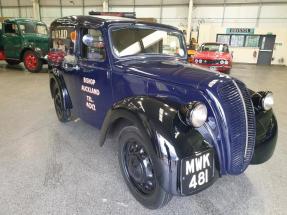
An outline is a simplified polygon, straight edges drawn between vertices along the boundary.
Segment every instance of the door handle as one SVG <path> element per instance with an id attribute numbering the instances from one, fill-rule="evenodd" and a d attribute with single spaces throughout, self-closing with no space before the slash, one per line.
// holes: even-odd
<path id="1" fill-rule="evenodd" d="M 77 65 L 70 64 L 68 63 L 64 63 L 64 65 L 63 65 L 65 70 L 69 71 L 74 70 L 80 70 L 80 67 Z"/>

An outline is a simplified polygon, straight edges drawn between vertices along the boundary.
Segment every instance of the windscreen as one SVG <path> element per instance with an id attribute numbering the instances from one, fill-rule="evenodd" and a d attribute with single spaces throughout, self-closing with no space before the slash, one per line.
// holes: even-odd
<path id="1" fill-rule="evenodd" d="M 161 55 L 181 57 L 185 57 L 185 50 L 183 46 L 181 33 L 174 32 L 162 30 L 147 28 L 124 27 L 126 28 L 119 28 L 111 30 L 112 47 L 115 54 L 119 57 L 138 55 Z"/>
<path id="2" fill-rule="evenodd" d="M 206 44 L 202 44 L 200 48 L 200 51 L 204 51 L 217 52 L 224 52 L 228 53 L 229 52 L 228 50 L 228 46 L 224 44 L 211 44 L 213 43 L 209 44 L 208 43 Z"/>
<path id="3" fill-rule="evenodd" d="M 47 35 L 48 31 L 47 33 L 47 27 L 43 24 L 37 24 L 33 22 L 23 22 L 19 24 L 20 30 L 22 34 L 40 34 Z"/>

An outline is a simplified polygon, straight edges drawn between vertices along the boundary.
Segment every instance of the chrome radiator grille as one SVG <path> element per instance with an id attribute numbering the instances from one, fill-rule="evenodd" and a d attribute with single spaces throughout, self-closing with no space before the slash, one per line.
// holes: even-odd
<path id="1" fill-rule="evenodd" d="M 229 136 L 228 137 L 230 145 L 230 154 L 227 167 L 230 174 L 238 174 L 242 172 L 246 169 L 252 158 L 255 142 L 256 129 L 255 126 L 255 115 L 253 105 L 248 91 L 244 84 L 239 82 L 231 81 L 225 83 L 218 88 L 218 94 L 222 102 L 222 107 L 227 121 L 228 131 Z"/>

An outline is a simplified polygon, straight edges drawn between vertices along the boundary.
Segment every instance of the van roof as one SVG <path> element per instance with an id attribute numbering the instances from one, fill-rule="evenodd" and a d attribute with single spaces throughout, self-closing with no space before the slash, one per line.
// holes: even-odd
<path id="1" fill-rule="evenodd" d="M 140 19 L 135 19 L 123 17 L 113 16 L 106 16 L 91 15 L 87 16 L 70 16 L 59 18 L 55 20 L 51 23 L 51 28 L 58 26 L 67 26 L 90 25 L 90 26 L 94 25 L 98 25 L 116 23 L 129 23 L 142 24 L 146 24 L 152 26 L 166 28 L 170 28 L 168 29 L 179 31 L 179 29 L 175 27 L 168 25 L 156 23 L 147 22 L 139 20 Z"/>

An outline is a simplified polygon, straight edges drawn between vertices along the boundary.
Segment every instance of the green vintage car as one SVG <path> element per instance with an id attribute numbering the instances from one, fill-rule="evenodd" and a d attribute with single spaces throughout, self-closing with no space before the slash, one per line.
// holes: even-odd
<path id="1" fill-rule="evenodd" d="M 49 48 L 49 39 L 47 27 L 45 23 L 38 21 L 25 18 L 9 18 L 3 20 L 2 23 L 0 33 L 0 60 L 4 60 L 10 65 L 15 65 L 24 62 L 25 67 L 28 71 L 33 72 L 38 72 L 42 69 L 42 65 L 46 63 L 45 56 L 47 55 Z"/>

